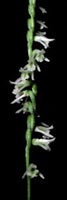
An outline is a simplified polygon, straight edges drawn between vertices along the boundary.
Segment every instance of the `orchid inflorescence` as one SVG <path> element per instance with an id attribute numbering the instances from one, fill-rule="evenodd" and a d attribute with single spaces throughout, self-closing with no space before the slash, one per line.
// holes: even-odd
<path id="1" fill-rule="evenodd" d="M 40 28 L 39 33 L 38 31 L 34 37 L 35 19 L 35 12 L 36 0 L 29 0 L 28 11 L 30 17 L 27 22 L 28 27 L 27 36 L 27 41 L 28 59 L 27 64 L 19 69 L 20 75 L 20 77 L 14 82 L 11 81 L 12 84 L 14 84 L 14 88 L 12 92 L 15 96 L 15 98 L 12 102 L 12 104 L 16 103 L 21 104 L 21 108 L 20 108 L 15 112 L 18 113 L 22 112 L 26 114 L 27 114 L 27 121 L 26 140 L 25 156 L 26 162 L 26 171 L 22 177 L 22 178 L 26 178 L 24 177 L 27 176 L 27 199 L 30 200 L 30 198 L 31 190 L 30 192 L 31 178 L 33 178 L 39 176 L 43 179 L 44 179 L 44 177 L 42 173 L 40 173 L 36 165 L 32 163 L 30 163 L 30 151 L 31 145 L 38 146 L 46 150 L 50 150 L 50 143 L 54 141 L 56 139 L 50 133 L 51 129 L 53 129 L 53 126 L 49 126 L 44 123 L 40 123 L 42 124 L 36 126 L 35 120 L 37 116 L 36 115 L 36 103 L 37 89 L 37 85 L 35 79 L 35 71 L 41 72 L 40 63 L 44 62 L 48 62 L 51 61 L 47 58 L 46 57 L 45 52 L 46 54 L 46 50 L 49 46 L 49 43 L 53 41 L 55 39 L 50 39 L 45 36 L 46 35 L 46 31 L 45 30 L 47 27 L 45 23 L 46 22 L 44 22 L 37 20 L 38 25 L 39 23 Z M 41 44 L 42 48 L 43 49 L 33 49 L 33 42 L 35 42 Z M 41 134 L 42 136 L 39 138 L 33 138 L 32 136 L 33 132 L 37 132 Z M 41 7 L 40 6 L 40 11 L 43 14 L 47 13 L 45 9 Z"/>

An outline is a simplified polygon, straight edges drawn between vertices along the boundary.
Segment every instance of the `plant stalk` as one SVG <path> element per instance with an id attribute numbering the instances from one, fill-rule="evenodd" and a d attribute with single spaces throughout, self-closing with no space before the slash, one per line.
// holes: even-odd
<path id="1" fill-rule="evenodd" d="M 27 48 L 28 54 L 29 64 L 31 59 L 32 53 L 32 49 L 34 37 L 34 33 L 35 21 L 35 10 L 36 0 L 29 0 L 28 9 L 28 13 L 30 17 L 27 22 L 28 29 L 27 34 Z M 26 138 L 26 147 L 25 151 L 26 167 L 26 171 L 28 170 L 30 163 L 30 154 L 31 142 L 32 134 L 34 127 L 34 122 L 31 128 L 30 125 L 31 122 L 30 121 L 27 125 Z M 27 176 L 27 200 L 30 200 L 31 198 L 31 180 L 30 176 Z M 32 116 L 35 121 L 34 116 L 34 111 L 32 115 Z"/>

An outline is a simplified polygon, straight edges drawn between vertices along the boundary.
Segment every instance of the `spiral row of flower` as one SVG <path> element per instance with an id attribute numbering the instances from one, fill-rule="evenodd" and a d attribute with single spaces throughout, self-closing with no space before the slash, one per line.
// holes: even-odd
<path id="1" fill-rule="evenodd" d="M 29 0 L 28 11 L 30 17 L 29 18 L 27 22 L 28 27 L 27 36 L 27 43 L 28 55 L 28 59 L 27 63 L 23 68 L 21 67 L 19 71 L 20 73 L 20 77 L 14 82 L 10 82 L 15 85 L 12 93 L 15 95 L 15 99 L 13 100 L 12 104 L 16 103 L 21 104 L 21 108 L 15 112 L 18 113 L 22 112 L 27 114 L 27 121 L 26 140 L 25 156 L 26 162 L 26 171 L 23 176 L 22 178 L 25 178 L 23 177 L 27 176 L 27 199 L 30 200 L 31 196 L 31 178 L 33 178 L 39 176 L 44 179 L 44 176 L 40 173 L 35 164 L 31 163 L 30 162 L 30 151 L 31 145 L 38 146 L 39 146 L 46 150 L 50 150 L 50 146 L 49 148 L 50 143 L 54 141 L 56 139 L 50 134 L 50 130 L 54 127 L 52 126 L 50 127 L 42 122 L 41 125 L 35 126 L 36 106 L 36 105 L 37 85 L 35 81 L 34 73 L 35 71 L 36 70 L 40 72 L 41 70 L 39 64 L 40 63 L 44 61 L 49 63 L 49 59 L 45 57 L 45 48 L 46 50 L 49 46 L 49 42 L 53 41 L 53 39 L 49 39 L 45 36 L 46 34 L 47 33 L 43 30 L 47 28 L 47 27 L 45 24 L 45 22 L 39 21 L 36 22 L 40 25 L 40 30 L 34 37 L 35 19 L 35 12 L 36 0 Z M 33 49 L 33 42 L 38 42 L 42 45 L 42 49 Z M 41 133 L 42 135 L 40 139 L 38 138 L 33 138 L 32 135 L 33 131 Z M 43 15 L 44 13 L 45 15 L 46 11 L 44 8 L 40 7 L 40 13 L 41 11 Z"/>

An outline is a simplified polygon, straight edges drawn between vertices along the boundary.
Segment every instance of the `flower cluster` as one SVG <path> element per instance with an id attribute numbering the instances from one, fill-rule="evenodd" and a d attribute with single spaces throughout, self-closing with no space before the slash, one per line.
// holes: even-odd
<path id="1" fill-rule="evenodd" d="M 22 108 L 18 111 L 15 113 L 19 113 L 21 111 L 26 112 L 26 107 L 28 106 L 32 106 L 30 102 L 27 103 L 28 98 L 30 95 L 31 91 L 28 91 L 30 87 L 31 85 L 32 87 L 32 82 L 36 80 L 35 79 L 34 75 L 36 70 L 39 72 L 41 71 L 39 64 L 40 63 L 44 61 L 48 62 L 50 61 L 45 55 L 45 49 L 46 49 L 49 47 L 49 43 L 55 39 L 50 39 L 45 36 L 46 32 L 42 31 L 44 28 L 48 28 L 47 27 L 44 22 L 38 20 L 37 22 L 40 26 L 40 30 L 42 30 L 35 35 L 33 39 L 34 26 L 34 20 L 35 12 L 33 8 L 35 8 L 35 0 L 29 2 L 28 10 L 30 17 L 28 20 L 28 27 L 27 38 L 28 50 L 28 54 L 29 58 L 26 65 L 22 68 L 22 66 L 19 71 L 21 72 L 20 78 L 19 78 L 14 82 L 10 82 L 14 84 L 14 89 L 12 93 L 15 95 L 15 100 L 11 103 L 22 103 L 22 107 L 23 105 L 23 99 L 26 102 L 24 108 Z M 32 49 L 33 40 L 36 42 L 38 42 L 44 47 L 41 49 Z M 47 12 L 46 11 L 44 8 L 40 7 L 39 9 L 43 14 Z"/>
<path id="2" fill-rule="evenodd" d="M 22 74 L 23 76 L 22 76 L 15 81 L 16 82 L 12 82 L 10 83 L 14 84 L 14 88 L 12 92 L 15 96 L 15 100 L 14 100 L 11 102 L 12 104 L 17 103 L 21 103 L 22 106 L 20 110 L 19 108 L 18 112 L 17 110 L 16 113 L 21 113 L 19 112 L 23 111 L 23 113 L 30 112 L 28 113 L 33 113 L 36 107 L 35 98 L 35 97 L 37 93 L 37 87 L 35 83 L 33 85 L 31 81 L 32 80 L 27 79 L 29 78 L 27 73 L 27 76 L 25 73 L 25 78 L 24 78 L 24 74 Z M 29 88 L 32 86 L 32 89 Z"/>
<path id="3" fill-rule="evenodd" d="M 42 136 L 39 140 L 39 138 L 36 138 L 32 139 L 32 144 L 36 146 L 39 146 L 46 150 L 51 150 L 49 145 L 51 145 L 49 144 L 55 140 L 55 136 L 54 138 L 50 133 L 50 130 L 53 129 L 53 126 L 50 126 L 50 127 L 44 123 L 43 122 L 41 126 L 37 126 L 35 129 L 35 132 L 38 132 L 42 134 Z"/>
<path id="4" fill-rule="evenodd" d="M 35 19 L 34 21 L 35 13 L 35 8 L 36 0 L 29 0 L 28 11 L 29 15 L 29 19 L 27 21 L 28 28 L 27 35 L 27 42 L 28 58 L 27 62 L 25 66 L 20 68 L 19 73 L 20 71 L 20 76 L 15 82 L 11 82 L 14 86 L 14 88 L 12 92 L 15 96 L 15 98 L 12 102 L 12 104 L 16 103 L 21 104 L 21 108 L 15 112 L 18 113 L 22 112 L 24 113 L 28 113 L 27 120 L 26 142 L 25 156 L 26 160 L 26 171 L 22 177 L 23 178 L 25 178 L 25 176 L 32 178 L 39 176 L 39 178 L 40 176 L 43 180 L 44 178 L 43 174 L 40 173 L 36 165 L 32 163 L 31 165 L 30 163 L 30 150 L 31 144 L 35 146 L 37 146 L 41 147 L 46 150 L 50 150 L 50 144 L 56 139 L 50 133 L 51 129 L 53 129 L 53 126 L 49 126 L 43 123 L 40 125 L 35 127 L 35 122 L 36 104 L 37 86 L 35 82 L 35 71 L 41 72 L 40 63 L 44 62 L 44 61 L 48 62 L 50 61 L 46 56 L 46 50 L 49 46 L 50 42 L 52 42 L 54 39 L 47 38 L 45 29 L 47 28 L 45 22 L 37 20 L 37 24 L 38 23 L 40 28 L 39 33 L 38 31 L 34 37 L 34 35 Z M 33 43 L 34 42 L 41 44 L 42 48 L 41 49 L 35 48 L 37 49 L 32 49 Z M 42 135 L 40 138 L 32 138 L 32 134 L 34 132 L 32 131 L 37 132 Z M 46 13 L 46 10 L 44 8 L 40 7 L 40 11 L 44 14 Z M 28 194 L 30 197 L 29 191 L 31 190 L 28 190 Z M 29 189 L 30 189 L 30 184 L 28 185 Z M 28 200 L 30 199 L 29 197 Z"/>

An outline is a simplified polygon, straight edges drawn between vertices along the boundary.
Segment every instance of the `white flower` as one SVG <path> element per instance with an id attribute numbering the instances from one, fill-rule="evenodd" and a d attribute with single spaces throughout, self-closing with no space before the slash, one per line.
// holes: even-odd
<path id="1" fill-rule="evenodd" d="M 20 96 L 20 92 L 24 90 L 23 89 L 31 85 L 31 81 L 27 80 L 22 81 L 20 77 L 19 79 L 18 79 L 14 82 L 10 81 L 12 82 L 10 83 L 15 85 L 13 90 L 12 93 L 16 95 L 19 94 Z"/>
<path id="2" fill-rule="evenodd" d="M 30 178 L 34 178 L 38 176 L 40 176 L 43 180 L 45 178 L 42 173 L 41 174 L 37 168 L 37 165 L 36 165 L 32 163 L 29 165 L 29 166 L 27 171 L 23 174 L 22 179 L 26 178 L 25 177 L 25 176 L 29 176 Z"/>
<path id="3" fill-rule="evenodd" d="M 56 139 L 55 138 L 49 139 L 40 139 L 36 138 L 38 139 L 35 138 L 33 139 L 32 140 L 32 144 L 36 146 L 39 146 L 46 150 L 51 150 L 49 146 L 51 142 L 52 142 Z"/>
<path id="4" fill-rule="evenodd" d="M 43 124 L 43 126 L 38 126 L 35 128 L 35 132 L 38 132 L 43 134 L 45 138 L 47 137 L 48 138 L 52 138 L 54 137 L 50 134 L 50 130 L 53 129 L 53 126 L 47 127 Z"/>
<path id="5" fill-rule="evenodd" d="M 27 92 L 28 94 L 27 90 L 23 91 L 23 90 L 29 86 L 30 86 L 31 82 L 26 80 L 27 81 L 22 81 L 18 82 L 18 85 L 15 81 L 15 83 L 13 82 L 11 83 L 15 84 L 15 86 L 12 92 L 15 96 L 15 99 L 10 103 L 12 104 L 17 103 L 21 103 L 19 102 L 23 101 L 24 97 L 27 97 L 28 96 Z"/>
<path id="6" fill-rule="evenodd" d="M 55 41 L 53 40 L 55 39 L 50 39 L 44 36 L 37 36 L 37 34 L 34 38 L 34 41 L 37 42 L 41 43 L 44 47 L 46 50 L 49 46 L 49 42 Z"/>
<path id="7" fill-rule="evenodd" d="M 23 100 L 24 96 L 25 97 L 27 96 L 24 94 L 18 97 L 16 95 L 16 99 L 11 102 L 11 104 L 17 103 L 21 103 L 20 102 L 19 100 Z"/>
<path id="8" fill-rule="evenodd" d="M 44 123 L 42 123 L 42 126 L 37 126 L 34 131 L 37 132 L 41 133 L 42 134 L 42 138 L 36 138 L 32 139 L 32 144 L 36 146 L 39 146 L 46 150 L 50 150 L 50 145 L 49 147 L 50 143 L 52 143 L 55 139 L 55 137 L 54 136 L 50 134 L 50 130 L 53 129 L 53 126 L 50 126 L 50 127 Z"/>
<path id="9" fill-rule="evenodd" d="M 38 57 L 36 56 L 36 59 L 34 54 L 36 54 L 36 52 L 35 52 L 36 51 L 36 49 L 35 50 L 34 49 L 32 54 L 32 58 L 31 59 L 32 61 L 25 66 L 24 69 L 28 71 L 28 73 L 30 73 L 31 77 L 32 80 L 34 80 L 34 73 L 37 68 L 37 71 L 39 71 L 40 72 L 41 70 L 38 64 L 34 61 L 37 60 Z M 39 52 L 42 52 L 39 49 L 37 53 L 39 54 Z M 40 58 L 40 60 L 42 60 L 43 58 Z M 43 57 L 43 56 L 40 56 Z M 44 51 L 44 50 L 43 50 Z M 35 53 L 34 52 L 35 52 Z M 41 62 L 41 61 L 40 61 Z M 22 69 L 21 70 L 22 70 Z"/>
<path id="10" fill-rule="evenodd" d="M 21 80 L 25 81 L 25 80 L 29 79 L 29 73 L 27 71 L 23 71 L 25 72 L 22 72 L 21 76 Z"/>
<path id="11" fill-rule="evenodd" d="M 33 49 L 33 59 L 37 61 L 38 62 L 43 62 L 45 58 L 44 56 L 45 52 L 44 49 L 40 50 L 39 49 L 35 49 L 34 51 Z M 38 70 L 39 68 L 38 72 L 40 70 L 38 65 Z M 36 66 L 37 68 L 37 65 Z"/>
<path id="12" fill-rule="evenodd" d="M 36 22 L 40 25 L 40 29 L 42 30 L 43 28 L 47 28 L 47 25 L 46 27 L 45 22 L 39 21 Z"/>
<path id="13" fill-rule="evenodd" d="M 26 65 L 25 68 L 26 69 L 28 69 L 26 70 L 30 72 L 35 71 L 36 67 L 37 66 L 33 63 L 30 63 Z"/>

